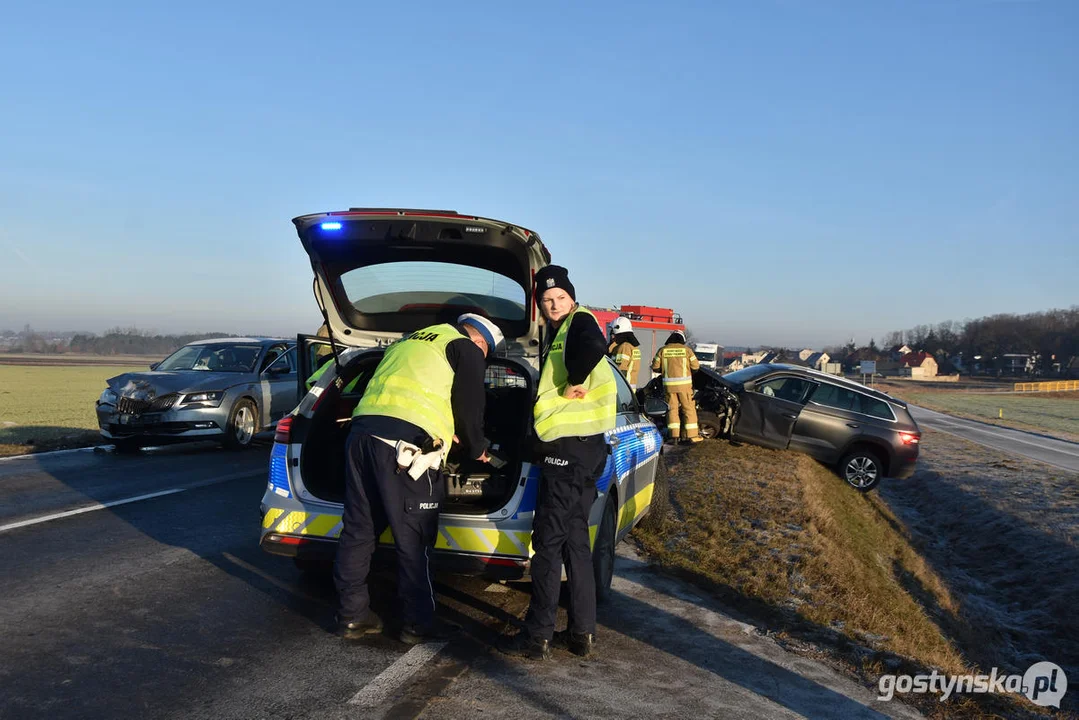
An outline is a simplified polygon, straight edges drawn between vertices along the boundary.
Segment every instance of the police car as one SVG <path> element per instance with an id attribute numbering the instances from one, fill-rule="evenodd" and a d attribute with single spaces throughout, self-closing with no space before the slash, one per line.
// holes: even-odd
<path id="1" fill-rule="evenodd" d="M 345 442 L 352 413 L 387 345 L 420 328 L 454 320 L 464 312 L 480 313 L 498 325 L 506 337 L 506 352 L 489 358 L 486 374 L 485 431 L 497 463 L 480 463 L 450 452 L 446 467 L 447 490 L 435 549 L 439 569 L 505 579 L 527 577 L 531 552 L 531 534 L 540 470 L 532 461 L 532 409 L 538 377 L 542 329 L 533 293 L 533 275 L 551 259 L 538 234 L 510 223 L 446 211 L 382 209 L 354 209 L 347 211 L 305 215 L 292 220 L 314 271 L 314 295 L 330 333 L 328 338 L 298 337 L 300 405 L 277 425 L 267 488 L 261 503 L 261 547 L 269 553 L 293 557 L 302 569 L 317 567 L 333 557 L 340 532 L 345 480 Z M 589 520 L 599 598 L 609 593 L 616 544 L 648 515 L 653 522 L 666 511 L 667 492 L 662 439 L 651 417 L 662 417 L 667 405 L 652 398 L 640 401 L 618 372 L 618 426 L 607 434 L 610 451 Z M 392 546 L 392 535 L 387 528 L 379 544 Z M 303 381 L 322 369 L 310 390 Z"/>

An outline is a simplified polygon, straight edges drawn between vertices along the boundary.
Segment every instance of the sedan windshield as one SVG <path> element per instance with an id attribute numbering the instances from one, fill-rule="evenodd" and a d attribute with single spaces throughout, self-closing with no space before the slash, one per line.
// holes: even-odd
<path id="1" fill-rule="evenodd" d="M 205 344 L 185 346 L 161 362 L 155 369 L 159 371 L 204 371 L 250 373 L 254 371 L 261 349 L 260 345 L 224 344 Z"/>

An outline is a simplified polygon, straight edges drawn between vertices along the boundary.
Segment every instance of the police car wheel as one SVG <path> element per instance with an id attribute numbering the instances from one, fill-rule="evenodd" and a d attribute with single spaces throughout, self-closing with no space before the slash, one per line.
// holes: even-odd
<path id="1" fill-rule="evenodd" d="M 640 522 L 641 527 L 645 530 L 653 532 L 658 532 L 662 530 L 666 520 L 670 505 L 668 473 L 665 458 L 661 454 L 656 461 L 656 468 L 653 483 L 653 490 L 647 513 Z"/>
<path id="2" fill-rule="evenodd" d="M 597 603 L 604 603 L 610 599 L 615 559 L 615 540 L 616 536 L 617 512 L 616 502 L 614 496 L 609 494 L 605 505 L 602 519 L 597 533 L 593 550 L 593 565 Z"/>

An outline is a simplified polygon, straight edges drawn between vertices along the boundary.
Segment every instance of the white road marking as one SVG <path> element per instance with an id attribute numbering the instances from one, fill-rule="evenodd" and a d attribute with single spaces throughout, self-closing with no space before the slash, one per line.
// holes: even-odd
<path id="1" fill-rule="evenodd" d="M 105 503 L 100 503 L 75 509 L 0 526 L 0 533 L 23 527 L 34 525 L 85 513 L 163 496 L 184 492 L 186 488 L 175 488 L 171 489 Z"/>
<path id="2" fill-rule="evenodd" d="M 1013 434 L 1022 431 L 1002 432 L 996 432 L 959 421 L 941 413 L 933 413 L 945 419 L 929 417 L 928 421 L 938 423 L 954 429 L 960 429 L 1033 446 L 1045 450 L 1075 457 L 1079 457 L 1079 453 L 1070 451 L 1054 445 L 1026 440 Z"/>
<path id="3" fill-rule="evenodd" d="M 425 664 L 437 655 L 445 646 L 447 642 L 438 642 L 415 645 L 352 697 L 347 704 L 363 707 L 376 707 L 386 700 L 389 696 L 406 682 Z"/>
<path id="4" fill-rule="evenodd" d="M 20 521 L 0 526 L 0 533 L 16 529 L 118 506 L 183 492 L 229 481 L 263 474 L 263 471 L 230 474 L 201 481 L 178 488 L 173 488 L 137 496 L 102 503 L 98 503 L 70 510 Z"/>

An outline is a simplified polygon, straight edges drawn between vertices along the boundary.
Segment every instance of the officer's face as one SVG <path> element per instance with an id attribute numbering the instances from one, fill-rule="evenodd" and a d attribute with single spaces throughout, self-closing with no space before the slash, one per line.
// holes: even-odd
<path id="1" fill-rule="evenodd" d="M 541 297 L 540 302 L 541 309 L 546 319 L 553 323 L 557 323 L 564 319 L 574 307 L 575 303 L 569 294 L 564 290 L 560 288 L 552 288 L 545 291 Z"/>

